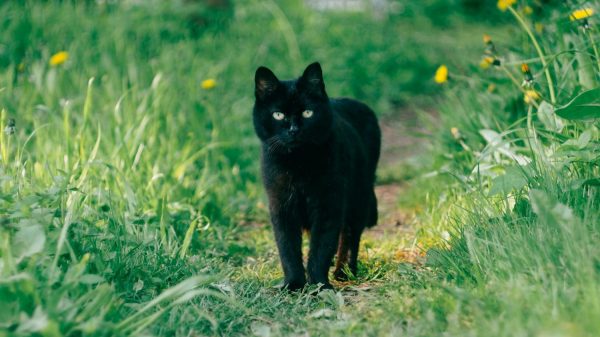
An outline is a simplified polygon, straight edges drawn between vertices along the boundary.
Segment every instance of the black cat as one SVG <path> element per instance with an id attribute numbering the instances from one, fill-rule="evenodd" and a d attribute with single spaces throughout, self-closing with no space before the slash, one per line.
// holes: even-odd
<path id="1" fill-rule="evenodd" d="M 302 228 L 310 232 L 310 248 L 307 267 L 309 284 L 322 283 L 324 288 L 332 288 L 328 278 L 328 272 L 337 248 L 337 259 L 334 275 L 337 279 L 346 278 L 342 267 L 347 263 L 351 272 L 356 274 L 360 238 L 364 228 L 374 226 L 377 221 L 377 203 L 374 191 L 375 172 L 380 152 L 381 133 L 374 112 L 364 104 L 350 99 L 329 99 L 326 93 L 320 63 L 313 63 L 307 67 L 302 76 L 295 80 L 281 81 L 266 67 L 258 67 L 255 76 L 255 104 L 253 112 L 254 129 L 262 142 L 262 174 L 268 196 L 270 212 L 279 253 L 285 276 L 285 286 L 291 290 L 302 289 L 307 282 L 302 257 Z"/>

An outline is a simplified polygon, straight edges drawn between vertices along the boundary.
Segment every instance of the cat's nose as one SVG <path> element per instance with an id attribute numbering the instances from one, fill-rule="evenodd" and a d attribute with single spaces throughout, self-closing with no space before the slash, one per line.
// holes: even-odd
<path id="1" fill-rule="evenodd" d="M 294 125 L 291 125 L 288 131 L 289 135 L 291 136 L 295 136 L 299 133 L 299 129 L 298 126 Z"/>

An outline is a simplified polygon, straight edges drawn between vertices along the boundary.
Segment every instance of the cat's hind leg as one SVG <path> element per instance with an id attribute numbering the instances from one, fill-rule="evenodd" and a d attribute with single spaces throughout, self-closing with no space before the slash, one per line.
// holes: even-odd
<path id="1" fill-rule="evenodd" d="M 362 233 L 364 226 L 357 226 L 352 229 L 349 242 L 350 254 L 348 265 L 350 271 L 355 277 L 357 274 L 357 268 L 358 254 L 360 245 L 360 241 Z"/>
<path id="2" fill-rule="evenodd" d="M 350 248 L 349 246 L 350 240 L 348 227 L 345 227 L 340 235 L 337 254 L 337 258 L 334 271 L 334 278 L 339 281 L 347 280 L 347 276 L 343 269 L 348 262 Z"/>
<path id="3" fill-rule="evenodd" d="M 376 196 L 373 189 L 370 189 L 368 204 L 364 217 L 356 217 L 354 222 L 350 224 L 349 228 L 348 243 L 350 254 L 348 263 L 349 269 L 355 277 L 357 275 L 358 253 L 359 253 L 360 241 L 362 233 L 365 227 L 372 227 L 376 225 L 378 220 L 377 203 Z"/>

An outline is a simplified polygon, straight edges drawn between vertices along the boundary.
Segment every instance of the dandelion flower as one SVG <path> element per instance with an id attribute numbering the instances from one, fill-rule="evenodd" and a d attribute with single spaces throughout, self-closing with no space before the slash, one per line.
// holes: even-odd
<path id="1" fill-rule="evenodd" d="M 209 79 L 203 80 L 201 83 L 201 88 L 207 90 L 208 90 L 212 89 L 216 87 L 216 80 L 211 78 Z"/>
<path id="2" fill-rule="evenodd" d="M 495 45 L 494 44 L 490 36 L 486 34 L 483 35 L 483 40 L 485 47 L 484 53 L 490 55 L 495 55 L 496 53 Z"/>
<path id="3" fill-rule="evenodd" d="M 69 53 L 65 51 L 61 51 L 51 56 L 49 63 L 52 66 L 58 66 L 66 62 L 67 61 L 69 57 Z"/>
<path id="4" fill-rule="evenodd" d="M 523 87 L 530 87 L 533 85 L 534 79 L 531 73 L 529 66 L 525 63 L 524 62 L 521 66 L 521 72 L 522 72 L 524 76 L 524 80 L 522 84 Z"/>
<path id="5" fill-rule="evenodd" d="M 444 65 L 440 65 L 436 71 L 434 78 L 435 82 L 439 84 L 443 84 L 443 83 L 447 82 L 448 78 L 448 68 Z"/>
<path id="6" fill-rule="evenodd" d="M 524 100 L 526 104 L 532 104 L 539 99 L 540 99 L 540 96 L 538 92 L 534 90 L 526 90 L 524 94 Z"/>
<path id="7" fill-rule="evenodd" d="M 591 8 L 582 8 L 584 9 L 579 9 L 572 12 L 570 16 L 570 20 L 572 21 L 579 20 L 587 19 L 588 18 L 594 14 L 594 10 Z"/>
<path id="8" fill-rule="evenodd" d="M 498 0 L 497 6 L 501 11 L 505 11 L 510 7 L 518 1 L 516 0 Z"/>
<path id="9" fill-rule="evenodd" d="M 463 137 L 462 136 L 458 128 L 457 127 L 453 127 L 450 129 L 451 135 L 452 135 L 454 139 L 459 140 Z"/>
<path id="10" fill-rule="evenodd" d="M 492 57 L 486 56 L 488 57 L 484 57 L 480 63 L 480 67 L 483 69 L 487 69 L 492 65 L 494 64 L 494 58 Z"/>

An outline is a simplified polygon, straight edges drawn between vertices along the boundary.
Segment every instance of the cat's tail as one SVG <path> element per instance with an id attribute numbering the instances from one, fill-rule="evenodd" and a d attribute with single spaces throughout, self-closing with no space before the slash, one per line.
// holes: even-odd
<path id="1" fill-rule="evenodd" d="M 368 218 L 367 227 L 372 227 L 376 225 L 378 220 L 377 199 L 374 190 L 371 190 L 370 196 L 368 201 L 368 205 L 369 211 Z"/>

